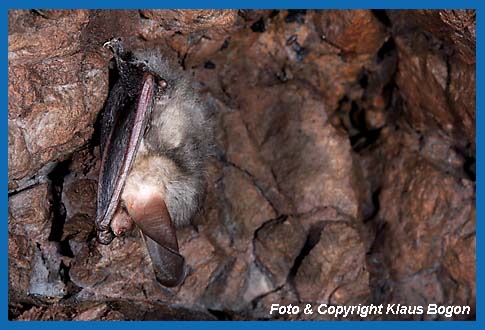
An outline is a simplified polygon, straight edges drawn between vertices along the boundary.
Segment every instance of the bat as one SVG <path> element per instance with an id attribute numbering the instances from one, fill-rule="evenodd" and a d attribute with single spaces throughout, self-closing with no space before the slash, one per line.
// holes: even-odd
<path id="1" fill-rule="evenodd" d="M 136 52 L 126 51 L 121 38 L 114 38 L 103 44 L 113 52 L 117 74 L 117 79 L 110 91 L 101 118 L 101 165 L 98 182 L 96 220 L 97 240 L 102 244 L 108 244 L 117 236 L 122 236 L 135 225 L 140 229 L 150 257 L 156 278 L 162 285 L 169 287 L 180 285 L 185 277 L 185 259 L 179 252 L 176 228 L 188 224 L 201 205 L 204 193 L 204 168 L 211 149 L 212 131 L 206 108 L 179 69 L 168 63 L 155 49 Z"/>

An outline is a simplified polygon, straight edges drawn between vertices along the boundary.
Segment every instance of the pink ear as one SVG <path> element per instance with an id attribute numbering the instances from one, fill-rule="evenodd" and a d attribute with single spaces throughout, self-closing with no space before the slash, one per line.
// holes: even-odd
<path id="1" fill-rule="evenodd" d="M 134 198 L 127 202 L 128 211 L 133 220 L 142 232 L 150 255 L 157 280 L 162 284 L 166 286 L 175 286 L 181 283 L 184 278 L 185 273 L 184 264 L 184 258 L 179 254 L 178 243 L 175 229 L 165 203 L 161 195 L 155 193 L 149 197 L 145 196 L 141 199 Z"/>

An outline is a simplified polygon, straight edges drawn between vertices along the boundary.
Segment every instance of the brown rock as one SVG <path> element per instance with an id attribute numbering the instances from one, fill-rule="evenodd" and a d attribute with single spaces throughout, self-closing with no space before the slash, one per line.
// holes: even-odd
<path id="1" fill-rule="evenodd" d="M 295 282 L 300 300 L 307 302 L 314 302 L 341 305 L 353 305 L 364 304 L 370 302 L 369 275 L 366 269 L 365 247 L 357 231 L 344 222 L 323 222 L 320 239 L 309 253 L 303 260 L 295 278 Z"/>
<path id="2" fill-rule="evenodd" d="M 427 130 L 432 131 L 437 129 L 444 132 L 453 139 L 463 148 L 468 144 L 475 151 L 475 75 L 474 71 L 475 55 L 475 11 L 428 11 L 406 11 L 402 12 L 390 11 L 389 16 L 396 21 L 393 26 L 399 55 L 399 68 L 396 80 L 405 101 L 407 115 L 412 126 L 420 132 Z M 454 50 L 458 50 L 459 56 L 453 55 Z M 462 140 L 465 135 L 467 140 Z"/>
<path id="3" fill-rule="evenodd" d="M 399 68 L 396 82 L 400 87 L 407 106 L 405 110 L 409 119 L 412 123 L 413 127 L 421 132 L 427 129 L 436 128 L 441 129 L 451 135 L 455 128 L 455 122 L 452 111 L 450 111 L 446 97 L 446 86 L 442 86 L 442 81 L 447 79 L 446 60 L 442 54 L 429 52 L 426 48 L 419 53 L 420 48 L 414 44 L 416 38 L 405 38 L 397 37 L 396 42 L 399 52 Z M 445 71 L 443 74 L 443 66 Z"/>
<path id="4" fill-rule="evenodd" d="M 212 273 L 212 277 L 210 283 L 205 290 L 204 294 L 198 302 L 201 305 L 212 310 L 224 310 L 229 309 L 237 312 L 246 306 L 248 302 L 241 299 L 243 295 L 248 276 L 248 268 L 247 255 L 232 253 L 236 256 L 230 256 L 226 257 L 216 270 Z"/>
<path id="5" fill-rule="evenodd" d="M 49 308 L 34 306 L 23 313 L 17 320 L 70 320 L 83 321 L 106 320 L 171 320 L 175 319 L 182 320 L 212 320 L 215 318 L 208 313 L 201 311 L 190 311 L 186 309 L 147 301 L 123 301 L 115 300 L 102 303 L 90 302 L 84 302 L 77 305 L 72 303 L 62 303 L 56 304 Z"/>
<path id="6" fill-rule="evenodd" d="M 195 235 L 191 230 L 190 237 L 186 240 L 183 239 L 184 236 L 179 236 L 180 240 L 181 252 L 186 258 L 186 263 L 190 270 L 184 282 L 177 295 L 183 301 L 190 305 L 194 304 L 200 299 L 202 299 L 204 293 L 211 281 L 213 275 L 219 265 L 223 263 L 225 257 L 224 253 L 215 247 L 204 235 Z"/>
<path id="7" fill-rule="evenodd" d="M 147 20 L 155 21 L 159 28 L 170 31 L 191 32 L 197 32 L 201 30 L 209 30 L 226 29 L 232 27 L 235 23 L 237 19 L 237 10 L 216 10 L 209 9 L 205 10 L 141 10 L 140 13 L 141 17 Z"/>
<path id="8" fill-rule="evenodd" d="M 60 58 L 72 55 L 80 50 L 80 45 L 79 40 L 83 29 L 88 22 L 89 18 L 89 10 L 81 10 L 47 11 L 49 18 L 45 18 L 30 11 L 22 10 L 24 11 L 14 11 L 9 26 L 9 63 L 21 64 L 29 62 L 40 62 L 43 60 L 53 58 Z"/>
<path id="9" fill-rule="evenodd" d="M 40 320 L 44 321 L 53 320 L 70 320 L 72 316 L 73 312 L 73 308 L 67 308 L 54 304 L 51 308 L 34 306 L 23 313 L 18 319 L 19 320 L 29 321 L 32 320 Z"/>
<path id="10" fill-rule="evenodd" d="M 309 319 L 300 316 L 302 315 L 282 315 L 274 312 L 270 314 L 272 304 L 276 303 L 282 305 L 296 305 L 300 306 L 304 305 L 300 303 L 296 294 L 289 284 L 282 287 L 263 296 L 259 299 L 255 301 L 255 306 L 250 315 L 259 319 L 260 320 L 295 320 L 300 318 L 305 319 Z"/>
<path id="11" fill-rule="evenodd" d="M 254 251 L 257 265 L 271 280 L 274 288 L 282 286 L 286 281 L 297 257 L 305 244 L 306 238 L 306 233 L 296 220 L 291 218 L 279 218 L 266 223 L 255 233 Z"/>
<path id="12" fill-rule="evenodd" d="M 469 180 L 456 178 L 439 171 L 426 161 L 411 153 L 402 152 L 401 156 L 393 159 L 384 172 L 384 181 L 380 201 L 381 209 L 378 216 L 381 222 L 386 224 L 383 240 L 378 250 L 385 256 L 385 263 L 394 284 L 390 293 L 392 301 L 413 305 L 423 305 L 429 303 L 446 304 L 452 301 L 459 305 L 474 305 L 475 274 L 473 261 L 475 253 L 473 245 L 475 232 L 475 209 L 473 201 L 475 197 L 474 185 Z M 462 290 L 445 290 L 449 277 L 455 277 L 469 294 L 464 294 Z M 463 269 L 463 262 L 468 264 L 466 275 L 456 272 L 457 268 Z M 465 245 L 467 252 L 463 253 Z M 395 204 L 396 199 L 401 203 Z"/>
<path id="13" fill-rule="evenodd" d="M 8 131 L 9 135 L 8 140 L 9 142 L 8 147 L 8 152 L 9 176 L 14 179 L 19 178 L 25 177 L 28 173 L 30 169 L 31 163 L 31 158 L 26 145 L 22 130 L 16 125 L 14 121 L 9 120 L 8 125 Z M 15 185 L 11 185 L 9 181 L 9 190 L 17 188 Z"/>
<path id="14" fill-rule="evenodd" d="M 448 90 L 448 95 L 451 107 L 456 114 L 456 121 L 462 124 L 460 128 L 463 131 L 458 131 L 456 135 L 458 139 L 463 136 L 466 136 L 467 142 L 471 144 L 474 151 L 475 148 L 476 126 L 476 74 L 474 63 L 469 65 L 459 61 L 452 61 L 450 69 L 450 84 Z"/>
<path id="15" fill-rule="evenodd" d="M 232 236 L 235 243 L 243 248 L 249 248 L 248 243 L 252 238 L 255 231 L 266 221 L 276 217 L 276 213 L 264 196 L 243 172 L 233 167 L 228 167 L 224 169 L 224 179 L 225 195 L 231 211 Z"/>
<path id="16" fill-rule="evenodd" d="M 77 296 L 81 299 L 97 300 L 106 298 L 115 299 L 147 299 L 145 298 L 166 300 L 170 294 L 170 290 L 164 290 L 155 279 L 150 259 L 137 229 L 130 235 L 116 239 L 108 246 L 99 244 L 93 239 L 89 245 L 72 241 L 70 243 L 74 256 L 69 274 L 72 282 L 81 289 Z"/>
<path id="17" fill-rule="evenodd" d="M 103 319 L 108 319 L 117 320 L 121 319 L 128 320 L 205 320 L 214 320 L 214 317 L 207 312 L 195 309 L 189 310 L 183 307 L 171 306 L 162 303 L 147 301 L 135 301 L 119 300 L 110 302 L 110 304 L 112 311 Z"/>
<path id="18" fill-rule="evenodd" d="M 48 185 L 44 184 L 21 192 L 9 198 L 9 289 L 11 293 L 10 297 L 18 297 L 21 301 L 26 300 L 28 295 L 40 296 L 49 299 L 58 299 L 66 295 L 65 286 L 60 277 L 59 271 L 62 261 L 58 244 L 48 240 L 51 232 L 52 218 L 49 201 L 50 199 Z"/>
<path id="19" fill-rule="evenodd" d="M 274 211 L 278 213 L 289 213 L 288 201 L 278 190 L 271 168 L 266 164 L 258 151 L 258 148 L 250 137 L 250 133 L 241 118 L 241 113 L 235 111 L 222 114 L 222 127 L 224 134 L 224 143 L 223 147 L 227 161 L 248 174 L 256 187 L 261 191 L 275 209 Z"/>
<path id="20" fill-rule="evenodd" d="M 472 9 L 468 10 L 408 10 L 404 11 L 400 10 L 389 10 L 387 12 L 393 23 L 393 28 L 399 33 L 404 33 L 411 30 L 423 30 L 432 34 L 445 43 L 447 48 L 453 48 L 457 50 L 460 58 L 468 64 L 472 64 L 476 62 L 476 11 Z"/>
<path id="21" fill-rule="evenodd" d="M 63 229 L 63 235 L 62 239 L 72 238 L 78 241 L 86 241 L 94 229 L 94 220 L 96 216 L 96 197 L 97 181 L 86 179 L 78 179 L 72 176 L 70 176 L 65 179 L 62 194 L 62 202 L 66 210 L 66 218 Z"/>
<path id="22" fill-rule="evenodd" d="M 82 321 L 87 321 L 100 320 L 106 314 L 109 309 L 109 307 L 106 303 L 102 303 L 100 304 L 96 304 L 93 306 L 81 312 L 73 318 L 73 320 Z"/>
<path id="23" fill-rule="evenodd" d="M 66 154 L 86 143 L 93 131 L 92 127 L 97 113 L 101 108 L 107 93 L 107 75 L 106 60 L 96 54 L 83 51 L 82 32 L 89 19 L 89 11 L 57 11 L 47 18 L 25 11 L 17 12 L 13 15 L 9 38 L 9 128 L 18 136 L 10 139 L 9 152 L 10 163 L 9 180 L 14 188 L 15 181 L 27 176 L 31 176 L 48 162 L 64 158 Z"/>
<path id="24" fill-rule="evenodd" d="M 353 183 L 352 163 L 348 141 L 345 137 L 337 135 L 335 130 L 328 122 L 324 107 L 320 98 L 298 84 L 286 84 L 265 89 L 253 90 L 254 96 L 249 99 L 244 108 L 244 119 L 262 152 L 264 161 L 270 165 L 279 189 L 291 202 L 295 213 L 304 213 L 318 207 L 334 207 L 353 217 L 358 217 L 358 203 L 352 187 Z M 304 109 L 301 113 L 296 109 Z"/>
<path id="25" fill-rule="evenodd" d="M 344 52 L 362 54 L 375 54 L 383 44 L 387 38 L 386 30 L 384 25 L 380 23 L 376 16 L 370 10 L 326 10 L 320 12 L 315 19 L 315 23 L 322 38 L 339 48 Z"/>

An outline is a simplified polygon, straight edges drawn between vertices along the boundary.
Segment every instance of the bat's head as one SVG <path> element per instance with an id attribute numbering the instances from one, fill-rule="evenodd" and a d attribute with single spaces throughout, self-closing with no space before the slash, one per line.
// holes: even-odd
<path id="1" fill-rule="evenodd" d="M 165 92 L 169 86 L 184 84 L 185 80 L 181 76 L 168 61 L 161 56 L 160 52 L 155 50 L 135 51 L 125 51 L 122 38 L 112 38 L 103 45 L 104 48 L 110 49 L 113 53 L 120 78 L 130 84 L 137 77 L 140 77 L 147 73 L 152 75 L 158 88 L 156 96 L 160 97 Z"/>

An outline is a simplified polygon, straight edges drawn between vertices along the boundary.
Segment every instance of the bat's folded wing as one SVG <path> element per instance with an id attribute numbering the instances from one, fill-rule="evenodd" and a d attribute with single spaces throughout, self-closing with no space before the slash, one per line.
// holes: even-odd
<path id="1" fill-rule="evenodd" d="M 108 244 L 114 238 L 110 230 L 110 225 L 120 200 L 121 193 L 128 174 L 131 168 L 142 137 L 149 120 L 155 89 L 154 77 L 148 73 L 143 76 L 138 97 L 135 101 L 130 101 L 120 82 L 113 87 L 114 98 L 111 94 L 106 111 L 107 117 L 101 130 L 109 129 L 109 133 L 105 131 L 102 134 L 104 144 L 103 149 L 101 166 L 98 184 L 97 211 L 96 222 L 98 233 L 98 240 L 104 244 Z"/>

